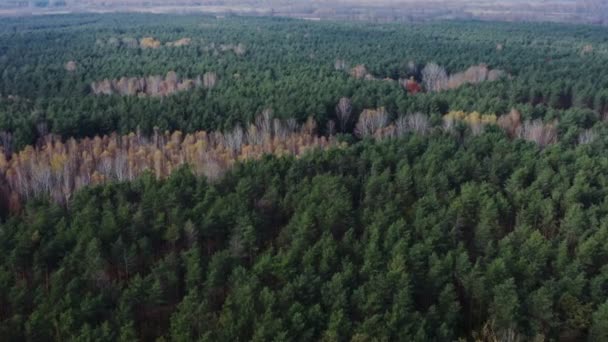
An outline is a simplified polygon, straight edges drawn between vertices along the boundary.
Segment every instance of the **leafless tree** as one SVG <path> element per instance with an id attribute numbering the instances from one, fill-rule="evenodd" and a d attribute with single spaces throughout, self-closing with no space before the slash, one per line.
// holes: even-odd
<path id="1" fill-rule="evenodd" d="M 64 67 L 66 71 L 71 72 L 72 72 L 76 71 L 77 67 L 77 63 L 74 61 L 68 61 L 65 65 Z"/>
<path id="2" fill-rule="evenodd" d="M 145 86 L 146 92 L 146 93 L 150 95 L 155 96 L 159 95 L 159 94 L 161 90 L 162 77 L 157 75 L 155 76 L 150 76 L 146 78 Z"/>
<path id="3" fill-rule="evenodd" d="M 342 97 L 339 101 L 338 105 L 336 107 L 336 114 L 341 132 L 344 132 L 350 120 L 352 113 L 352 103 L 351 99 L 346 97 Z"/>
<path id="4" fill-rule="evenodd" d="M 420 113 L 413 113 L 415 114 L 410 114 L 399 117 L 395 123 L 395 133 L 397 136 L 401 136 L 407 133 L 412 132 L 424 135 L 427 133 L 430 128 L 429 118 L 425 115 Z"/>
<path id="5" fill-rule="evenodd" d="M 347 68 L 347 64 L 346 64 L 345 60 L 341 59 L 337 59 L 334 64 L 334 69 L 337 70 L 344 70 Z"/>
<path id="6" fill-rule="evenodd" d="M 173 71 L 169 71 L 166 76 L 165 79 L 166 88 L 164 96 L 172 93 L 176 91 L 177 89 L 177 85 L 179 80 L 177 74 Z"/>
<path id="7" fill-rule="evenodd" d="M 505 72 L 501 70 L 495 69 L 493 69 L 488 72 L 487 80 L 491 82 L 496 81 L 502 78 L 505 74 Z"/>
<path id="8" fill-rule="evenodd" d="M 410 114 L 406 116 L 407 121 L 409 126 L 411 130 L 419 134 L 426 134 L 430 128 L 429 117 L 421 113 L 413 113 L 415 114 Z"/>
<path id="9" fill-rule="evenodd" d="M 251 124 L 248 129 L 247 132 L 247 140 L 250 145 L 260 145 L 262 144 L 264 140 L 263 135 L 255 124 Z"/>
<path id="10" fill-rule="evenodd" d="M 113 159 L 111 155 L 106 151 L 101 154 L 97 163 L 97 170 L 102 174 L 105 176 L 110 176 L 112 172 L 113 168 Z"/>
<path id="11" fill-rule="evenodd" d="M 487 80 L 489 71 L 488 67 L 484 64 L 479 64 L 481 65 L 473 66 L 469 67 L 464 73 L 466 82 L 468 82 L 474 84 L 480 83 Z"/>
<path id="12" fill-rule="evenodd" d="M 514 138 L 518 133 L 520 129 L 521 123 L 521 114 L 516 109 L 512 109 L 508 115 L 504 115 L 499 118 L 497 122 L 498 126 L 502 128 L 506 132 L 509 137 Z"/>
<path id="13" fill-rule="evenodd" d="M 550 144 L 557 142 L 557 129 L 555 123 L 551 123 L 545 124 L 540 120 L 533 121 L 526 121 L 521 127 L 519 131 L 519 137 L 526 140 L 534 142 L 540 146 L 544 147 Z"/>
<path id="14" fill-rule="evenodd" d="M 273 135 L 275 139 L 283 140 L 288 137 L 289 131 L 286 125 L 280 120 L 274 117 L 273 122 Z"/>
<path id="15" fill-rule="evenodd" d="M 374 109 L 367 109 L 363 111 L 360 115 L 355 129 L 355 133 L 361 138 L 374 135 L 377 131 L 387 126 L 389 122 L 388 114 L 384 108 Z"/>
<path id="16" fill-rule="evenodd" d="M 437 64 L 433 62 L 426 65 L 422 72 L 423 83 L 427 91 L 433 92 L 437 92 L 442 90 L 447 87 L 448 77 L 445 69 Z"/>
<path id="17" fill-rule="evenodd" d="M 290 118 L 286 120 L 286 126 L 290 133 L 291 132 L 295 132 L 298 128 L 297 122 L 296 122 L 295 118 Z"/>
<path id="18" fill-rule="evenodd" d="M 359 79 L 361 79 L 365 78 L 368 74 L 368 72 L 366 66 L 362 64 L 360 64 L 351 69 L 350 73 L 352 77 Z"/>
<path id="19" fill-rule="evenodd" d="M 234 152 L 238 152 L 242 146 L 244 141 L 244 136 L 245 138 L 244 132 L 240 125 L 237 125 L 231 132 L 224 134 L 224 137 L 226 142 L 226 146 L 231 150 Z"/>
<path id="20" fill-rule="evenodd" d="M 204 88 L 209 89 L 210 89 L 214 88 L 217 82 L 217 74 L 214 72 L 208 72 L 203 75 L 203 84 Z"/>
<path id="21" fill-rule="evenodd" d="M 272 126 L 272 119 L 273 113 L 272 109 L 266 109 L 261 113 L 262 114 L 257 116 L 255 120 L 255 124 L 262 135 L 262 136 L 266 137 L 270 137 L 272 132 L 271 130 Z"/>
<path id="22" fill-rule="evenodd" d="M 304 124 L 301 128 L 302 133 L 311 136 L 315 134 L 316 132 L 317 127 L 317 123 L 316 122 L 312 116 L 309 116 Z"/>
<path id="23" fill-rule="evenodd" d="M 64 144 L 59 137 L 47 136 L 45 144 L 28 147 L 7 160 L 5 152 L 0 158 L 0 177 L 6 177 L 7 191 L 0 187 L 4 196 L 11 199 L 11 208 L 19 209 L 19 201 L 42 193 L 50 195 L 58 202 L 68 204 L 72 192 L 90 184 L 100 184 L 108 181 L 133 179 L 146 170 L 153 170 L 158 178 L 166 177 L 178 166 L 186 163 L 191 164 L 197 174 L 203 174 L 215 179 L 236 161 L 245 158 L 255 158 L 267 153 L 275 153 L 279 155 L 290 153 L 299 154 L 312 147 L 326 147 L 334 142 L 321 137 L 313 136 L 316 125 L 311 117 L 301 130 L 292 119 L 285 122 L 271 117 L 271 111 L 266 111 L 257 119 L 257 125 L 251 125 L 246 135 L 239 126 L 225 135 L 219 132 L 198 132 L 184 136 L 178 131 L 172 133 L 155 130 L 155 137 L 150 139 L 135 133 L 123 136 L 113 135 L 91 138 L 85 138 L 79 141 L 71 139 Z M 240 153 L 225 153 L 229 149 Z"/>
<path id="24" fill-rule="evenodd" d="M 589 144 L 593 142 L 595 140 L 596 136 L 595 132 L 591 129 L 587 129 L 580 133 L 578 139 L 578 143 L 582 145 L 583 144 Z"/>
<path id="25" fill-rule="evenodd" d="M 123 181 L 127 180 L 128 172 L 128 160 L 126 155 L 120 151 L 115 155 L 114 164 L 115 168 L 114 170 L 114 174 L 115 178 L 119 181 Z"/>
<path id="26" fill-rule="evenodd" d="M 233 50 L 235 54 L 241 56 L 245 54 L 246 52 L 246 48 L 244 44 L 240 43 L 234 47 Z"/>

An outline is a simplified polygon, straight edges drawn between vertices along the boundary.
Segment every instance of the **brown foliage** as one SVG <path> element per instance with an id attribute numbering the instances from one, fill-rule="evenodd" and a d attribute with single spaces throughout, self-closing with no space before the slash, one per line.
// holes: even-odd
<path id="1" fill-rule="evenodd" d="M 190 38 L 182 38 L 172 42 L 167 42 L 165 45 L 169 47 L 178 47 L 187 46 L 191 44 L 192 39 Z"/>
<path id="2" fill-rule="evenodd" d="M 140 47 L 143 48 L 156 48 L 160 47 L 161 43 L 160 41 L 152 37 L 145 37 L 140 40 Z"/>
<path id="3" fill-rule="evenodd" d="M 490 81 L 490 82 L 499 80 L 504 74 L 504 72 L 500 70 L 496 69 L 489 69 L 487 65 L 483 64 L 478 65 L 469 67 L 466 71 L 454 74 L 450 76 L 448 81 L 447 88 L 450 89 L 454 89 L 459 87 L 465 84 L 476 84 L 481 83 L 486 81 Z"/>
<path id="4" fill-rule="evenodd" d="M 502 128 L 506 132 L 509 137 L 513 138 L 517 136 L 521 126 L 521 114 L 516 109 L 512 109 L 508 115 L 504 115 L 499 118 L 497 122 L 498 126 Z"/>
<path id="5" fill-rule="evenodd" d="M 386 128 L 389 123 L 389 117 L 387 111 L 382 107 L 377 109 L 366 109 L 360 114 L 355 130 L 356 135 L 362 138 L 364 137 L 373 136 L 380 137 L 384 136 L 385 131 L 384 133 L 383 129 Z"/>
<path id="6" fill-rule="evenodd" d="M 521 120 L 521 114 L 513 108 L 510 113 L 499 118 L 497 123 L 507 134 L 510 138 L 520 138 L 529 141 L 534 142 L 540 146 L 543 147 L 557 142 L 557 124 L 555 121 L 550 123 L 544 123 L 540 120 L 536 120 L 532 121 L 528 120 L 522 123 Z M 584 132 L 579 138 L 580 144 L 592 142 L 594 136 L 592 131 Z"/>
<path id="7" fill-rule="evenodd" d="M 244 55 L 247 51 L 246 47 L 244 44 L 240 43 L 238 44 L 220 44 L 218 48 L 219 52 L 224 52 L 231 51 L 237 55 L 240 56 Z M 213 50 L 217 51 L 214 44 L 211 44 L 208 50 Z"/>
<path id="8" fill-rule="evenodd" d="M 215 87 L 218 78 L 216 73 L 214 72 L 208 72 L 203 75 L 203 87 L 207 89 L 211 89 Z"/>
<path id="9" fill-rule="evenodd" d="M 358 79 L 364 79 L 364 78 L 368 77 L 369 74 L 367 69 L 365 65 L 361 64 L 359 64 L 350 70 L 350 75 L 355 78 Z"/>
<path id="10" fill-rule="evenodd" d="M 218 79 L 217 74 L 210 72 L 205 73 L 202 78 L 200 76 L 195 79 L 180 79 L 174 71 L 169 71 L 165 77 L 156 75 L 143 78 L 129 77 L 121 77 L 120 79 L 110 80 L 106 79 L 99 82 L 92 82 L 91 87 L 92 93 L 96 95 L 108 95 L 117 94 L 127 96 L 166 96 L 177 92 L 190 90 L 196 87 L 204 86 L 206 88 L 213 88 L 216 84 Z"/>
<path id="11" fill-rule="evenodd" d="M 594 49 L 593 45 L 589 44 L 586 44 L 581 50 L 581 55 L 585 55 L 590 54 L 594 51 Z"/>
<path id="12" fill-rule="evenodd" d="M 117 48 L 122 46 L 123 47 L 134 49 L 136 48 L 140 48 L 144 49 L 151 48 L 155 49 L 161 47 L 162 44 L 161 41 L 153 37 L 144 37 L 138 40 L 138 39 L 131 37 L 115 38 L 117 37 L 111 37 L 106 40 L 100 38 L 96 39 L 95 45 L 100 46 L 108 46 Z M 192 39 L 188 37 L 185 37 L 174 41 L 166 42 L 164 45 L 167 47 L 178 47 L 187 46 L 192 43 Z"/>
<path id="13" fill-rule="evenodd" d="M 48 136 L 42 145 L 35 147 L 30 146 L 10 157 L 4 152 L 0 153 L 0 184 L 6 184 L 2 189 L 4 198 L 8 199 L 11 208 L 18 209 L 20 200 L 43 194 L 50 195 L 56 202 L 67 203 L 73 192 L 84 186 L 112 181 L 129 181 L 148 170 L 152 171 L 158 178 L 164 178 L 181 165 L 188 164 L 196 174 L 217 178 L 238 160 L 255 159 L 265 154 L 282 155 L 286 154 L 299 155 L 312 148 L 326 148 L 335 145 L 333 138 L 319 137 L 313 134 L 316 126 L 314 120 L 310 119 L 302 127 L 276 119 L 272 119 L 270 111 L 266 111 L 245 131 L 239 126 L 229 132 L 207 132 L 203 131 L 187 134 L 178 131 L 161 133 L 156 130 L 152 138 L 147 138 L 135 133 L 122 136 L 116 134 L 79 140 L 71 139 L 65 142 L 54 136 Z"/>
<path id="14" fill-rule="evenodd" d="M 68 61 L 65 65 L 64 67 L 66 71 L 71 72 L 72 72 L 76 71 L 77 67 L 77 65 L 75 61 Z"/>
<path id="15" fill-rule="evenodd" d="M 557 142 L 557 125 L 555 122 L 549 123 L 544 123 L 540 120 L 536 120 L 532 121 L 526 120 L 528 121 L 524 122 L 519 130 L 518 135 L 522 139 L 533 142 L 540 146 L 540 147 L 544 147 Z"/>

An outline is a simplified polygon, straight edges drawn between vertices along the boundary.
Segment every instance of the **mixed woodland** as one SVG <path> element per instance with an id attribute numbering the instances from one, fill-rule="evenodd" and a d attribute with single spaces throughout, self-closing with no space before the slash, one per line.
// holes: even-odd
<path id="1" fill-rule="evenodd" d="M 0 341 L 320 341 L 608 341 L 608 90 L 608 37 L 604 28 L 582 25 L 448 21 L 402 25 L 262 18 L 125 14 L 81 14 L 0 20 L 0 266 Z"/>

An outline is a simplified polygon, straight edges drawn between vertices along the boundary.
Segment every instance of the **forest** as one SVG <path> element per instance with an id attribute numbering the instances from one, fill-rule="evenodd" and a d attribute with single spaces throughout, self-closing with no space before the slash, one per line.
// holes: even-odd
<path id="1" fill-rule="evenodd" d="M 569 24 L 438 21 L 412 24 L 311 21 L 269 17 L 132 14 L 76 14 L 0 20 L 0 277 L 0 341 L 534 341 L 608 341 L 608 92 L 608 36 L 602 27 Z"/>

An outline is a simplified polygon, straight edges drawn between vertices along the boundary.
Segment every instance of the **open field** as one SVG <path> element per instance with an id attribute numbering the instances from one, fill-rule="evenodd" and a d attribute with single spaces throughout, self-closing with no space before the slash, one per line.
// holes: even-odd
<path id="1" fill-rule="evenodd" d="M 27 15 L 88 12 L 101 13 L 116 12 L 173 13 L 206 13 L 252 15 L 272 15 L 302 18 L 380 21 L 415 21 L 437 19 L 471 19 L 517 21 L 547 21 L 604 24 L 608 23 L 608 4 L 600 0 L 552 0 L 533 2 L 514 0 L 504 2 L 471 0 L 431 0 L 427 1 L 415 0 L 383 0 L 379 1 L 361 0 L 313 1 L 303 0 L 288 1 L 284 0 L 265 1 L 257 0 L 187 0 L 170 2 L 155 0 L 148 1 L 134 0 L 87 0 L 83 1 L 67 0 L 39 0 L 21 1 L 5 0 L 0 2 L 0 15 Z"/>

